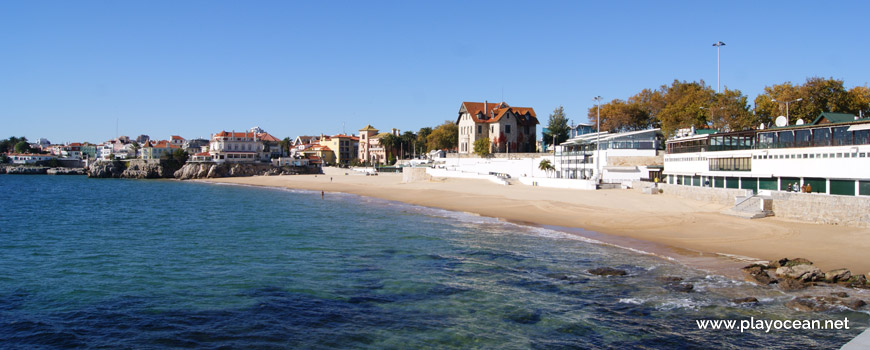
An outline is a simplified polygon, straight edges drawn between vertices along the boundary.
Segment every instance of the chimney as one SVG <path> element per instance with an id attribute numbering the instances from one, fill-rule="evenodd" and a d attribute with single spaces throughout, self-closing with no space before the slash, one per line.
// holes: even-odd
<path id="1" fill-rule="evenodd" d="M 484 117 L 486 117 L 488 112 L 487 109 L 488 111 L 488 102 L 489 101 L 485 100 L 483 113 Z"/>

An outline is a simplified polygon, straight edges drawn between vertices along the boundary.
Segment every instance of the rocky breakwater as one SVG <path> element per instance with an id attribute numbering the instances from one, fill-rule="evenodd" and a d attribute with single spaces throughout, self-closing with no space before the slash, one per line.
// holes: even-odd
<path id="1" fill-rule="evenodd" d="M 743 272 L 747 281 L 763 285 L 776 284 L 781 290 L 789 292 L 802 290 L 814 285 L 839 285 L 845 287 L 861 289 L 870 289 L 870 285 L 864 275 L 852 275 L 851 271 L 844 268 L 823 272 L 810 261 L 802 258 L 793 259 L 783 258 L 765 265 L 761 264 L 755 264 L 744 267 Z M 804 311 L 823 311 L 838 307 L 856 310 L 864 308 L 866 304 L 863 300 L 850 298 L 846 293 L 831 293 L 832 296 L 801 296 L 789 302 L 787 306 Z"/>
<path id="2" fill-rule="evenodd" d="M 180 168 L 178 162 L 171 160 L 138 160 L 122 161 L 116 160 L 112 161 L 96 162 L 89 167 L 87 173 L 89 177 L 98 178 L 127 178 L 144 179 L 167 178 L 172 178 L 176 170 Z"/>
<path id="3" fill-rule="evenodd" d="M 49 169 L 48 167 L 23 166 L 22 166 L 17 166 L 13 167 L 5 167 L 5 173 L 8 174 L 27 175 L 46 174 Z"/>
<path id="4" fill-rule="evenodd" d="M 87 175 L 87 169 L 83 168 L 49 168 L 46 173 L 49 175 Z"/>
<path id="5" fill-rule="evenodd" d="M 224 163 L 198 162 L 196 163 L 187 163 L 174 173 L 174 177 L 181 180 L 210 178 L 237 177 L 269 175 L 290 175 L 310 173 L 320 173 L 319 168 L 294 167 L 288 166 L 278 167 L 268 163 Z"/>

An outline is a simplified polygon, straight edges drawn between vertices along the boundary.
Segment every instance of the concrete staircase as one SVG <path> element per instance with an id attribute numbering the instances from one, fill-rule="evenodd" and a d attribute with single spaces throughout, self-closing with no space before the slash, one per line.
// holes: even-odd
<path id="1" fill-rule="evenodd" d="M 747 197 L 739 197 L 735 198 L 735 206 L 720 212 L 723 214 L 749 219 L 756 219 L 774 215 L 772 208 L 772 199 L 769 197 L 755 195 Z"/>

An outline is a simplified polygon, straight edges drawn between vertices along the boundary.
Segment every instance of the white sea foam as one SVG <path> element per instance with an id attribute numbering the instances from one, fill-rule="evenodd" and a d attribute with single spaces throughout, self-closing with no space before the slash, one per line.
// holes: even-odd
<path id="1" fill-rule="evenodd" d="M 618 300 L 619 303 L 630 304 L 638 305 L 642 304 L 646 302 L 646 300 L 639 298 L 622 298 Z"/>

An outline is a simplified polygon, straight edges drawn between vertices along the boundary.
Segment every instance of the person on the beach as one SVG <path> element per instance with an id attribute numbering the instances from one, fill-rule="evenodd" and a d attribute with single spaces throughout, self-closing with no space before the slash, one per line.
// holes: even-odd
<path id="1" fill-rule="evenodd" d="M 324 199 L 324 191 L 321 191 L 321 199 Z"/>

